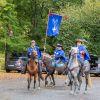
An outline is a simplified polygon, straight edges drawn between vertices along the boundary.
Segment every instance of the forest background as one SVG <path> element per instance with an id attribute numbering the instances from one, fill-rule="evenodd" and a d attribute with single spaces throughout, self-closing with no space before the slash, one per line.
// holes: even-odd
<path id="1" fill-rule="evenodd" d="M 0 66 L 4 65 L 4 61 L 6 52 L 8 52 L 12 53 L 16 51 L 19 52 L 26 52 L 28 46 L 29 47 L 30 46 L 30 42 L 33 38 L 37 43 L 39 47 L 44 47 L 45 41 L 47 24 L 48 16 L 48 12 L 50 11 L 54 13 L 62 15 L 63 17 L 61 24 L 59 36 L 55 37 L 47 37 L 46 48 L 46 52 L 50 54 L 52 54 L 56 44 L 61 43 L 64 47 L 65 52 L 67 53 L 70 49 L 70 47 L 75 45 L 75 39 L 79 38 L 84 39 L 85 42 L 84 42 L 88 49 L 90 54 L 92 54 L 100 56 L 100 1 L 98 0 L 0 0 L 0 58 Z"/>

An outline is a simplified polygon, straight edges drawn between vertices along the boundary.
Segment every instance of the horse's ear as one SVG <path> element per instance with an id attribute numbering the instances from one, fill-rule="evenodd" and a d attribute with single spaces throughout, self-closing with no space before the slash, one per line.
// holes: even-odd
<path id="1" fill-rule="evenodd" d="M 79 53 L 79 48 L 77 46 L 77 50 Z"/>

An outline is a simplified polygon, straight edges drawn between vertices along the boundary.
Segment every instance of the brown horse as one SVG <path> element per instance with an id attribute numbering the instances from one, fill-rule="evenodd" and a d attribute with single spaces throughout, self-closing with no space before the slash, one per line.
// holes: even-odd
<path id="1" fill-rule="evenodd" d="M 39 87 L 40 89 L 40 74 L 39 67 L 38 56 L 36 51 L 33 51 L 31 55 L 30 59 L 27 65 L 28 77 L 27 79 L 28 83 L 28 87 L 26 88 L 30 89 L 31 79 L 32 81 L 32 76 L 34 76 L 34 89 L 36 84 L 36 79 L 38 75 Z"/>
<path id="2" fill-rule="evenodd" d="M 51 57 L 50 57 L 43 55 L 43 60 L 42 58 L 43 63 L 46 68 L 47 74 L 45 78 L 45 85 L 46 87 L 48 83 L 47 79 L 50 75 L 51 76 L 53 83 L 52 85 L 55 86 L 54 74 L 56 70 L 59 74 L 63 74 L 67 75 L 68 71 L 67 65 L 65 65 L 61 67 L 57 68 L 57 67 L 52 65 L 52 61 L 53 62 Z"/>

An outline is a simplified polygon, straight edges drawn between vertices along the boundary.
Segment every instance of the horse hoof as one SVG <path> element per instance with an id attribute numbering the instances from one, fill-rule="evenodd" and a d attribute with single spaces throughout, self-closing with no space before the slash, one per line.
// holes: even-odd
<path id="1" fill-rule="evenodd" d="M 65 82 L 65 85 L 67 85 L 67 82 Z"/>
<path id="2" fill-rule="evenodd" d="M 40 87 L 37 88 L 40 90 Z"/>
<path id="3" fill-rule="evenodd" d="M 75 92 L 78 94 L 80 94 L 80 90 L 79 90 Z"/>
<path id="4" fill-rule="evenodd" d="M 47 84 L 44 86 L 47 87 Z"/>
<path id="5" fill-rule="evenodd" d="M 67 81 L 66 79 L 65 84 L 68 84 L 68 80 Z"/>
<path id="6" fill-rule="evenodd" d="M 55 88 L 55 85 L 54 85 L 51 87 Z"/>
<path id="7" fill-rule="evenodd" d="M 87 91 L 84 91 L 84 94 L 87 94 Z"/>
<path id="8" fill-rule="evenodd" d="M 75 93 L 73 91 L 69 91 L 71 92 L 69 93 L 73 95 Z"/>
<path id="9" fill-rule="evenodd" d="M 27 87 L 28 90 L 30 90 L 30 87 Z"/>
<path id="10" fill-rule="evenodd" d="M 45 81 L 45 86 L 48 85 L 48 81 Z"/>
<path id="11" fill-rule="evenodd" d="M 53 82 L 50 82 L 50 85 L 53 85 Z"/>
<path id="12" fill-rule="evenodd" d="M 73 93 L 74 96 L 78 95 L 76 94 L 78 93 Z"/>

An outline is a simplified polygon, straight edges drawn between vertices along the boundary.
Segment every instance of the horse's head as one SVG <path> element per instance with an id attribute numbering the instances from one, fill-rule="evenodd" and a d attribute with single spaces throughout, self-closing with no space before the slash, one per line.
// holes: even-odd
<path id="1" fill-rule="evenodd" d="M 78 53 L 78 47 L 71 47 L 71 56 L 76 56 Z"/>
<path id="2" fill-rule="evenodd" d="M 68 68 L 73 69 L 73 68 L 77 68 L 79 65 L 77 57 L 78 51 L 78 47 L 71 47 L 70 54 L 69 63 L 68 64 Z"/>
<path id="3" fill-rule="evenodd" d="M 48 62 L 49 60 L 49 58 L 45 56 L 44 57 L 43 55 L 42 60 L 44 64 Z"/>
<path id="4" fill-rule="evenodd" d="M 37 51 L 33 50 L 31 56 L 32 59 L 38 59 L 38 56 Z"/>
<path id="5" fill-rule="evenodd" d="M 49 63 L 52 58 L 49 54 L 43 53 L 42 56 L 42 60 L 45 65 Z"/>

